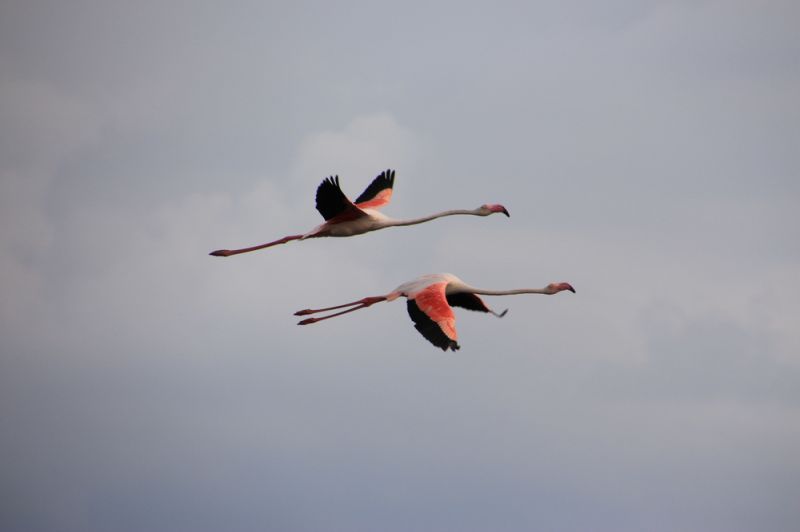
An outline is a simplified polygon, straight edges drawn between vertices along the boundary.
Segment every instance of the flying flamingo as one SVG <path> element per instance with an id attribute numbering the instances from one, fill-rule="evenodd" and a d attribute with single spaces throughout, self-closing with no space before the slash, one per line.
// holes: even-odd
<path id="1" fill-rule="evenodd" d="M 233 250 L 223 249 L 211 252 L 210 255 L 224 257 L 258 250 L 296 240 L 323 237 L 344 237 L 357 235 L 389 227 L 419 224 L 445 216 L 460 215 L 486 216 L 500 212 L 510 217 L 506 208 L 498 204 L 486 204 L 471 210 L 450 210 L 418 218 L 403 220 L 391 219 L 376 210 L 390 202 L 395 174 L 395 170 L 386 170 L 376 177 L 355 202 L 351 202 L 341 190 L 338 176 L 325 178 L 319 186 L 316 193 L 316 208 L 326 221 L 305 234 L 290 235 L 274 241 L 251 247 Z"/>
<path id="2" fill-rule="evenodd" d="M 452 307 L 457 306 L 471 310 L 489 313 L 502 318 L 508 310 L 498 314 L 489 308 L 477 294 L 498 296 L 521 294 L 539 294 L 552 295 L 565 290 L 576 292 L 569 283 L 552 283 L 543 288 L 533 289 L 528 288 L 507 290 L 485 290 L 471 287 L 454 275 L 446 273 L 424 275 L 401 285 L 387 295 L 367 297 L 353 302 L 320 309 L 308 309 L 297 311 L 295 315 L 300 316 L 350 307 L 352 308 L 321 317 L 303 319 L 297 325 L 307 325 L 365 308 L 382 301 L 392 301 L 402 296 L 407 298 L 407 309 L 416 329 L 435 346 L 445 351 L 459 349 L 455 324 L 455 317 Z"/>

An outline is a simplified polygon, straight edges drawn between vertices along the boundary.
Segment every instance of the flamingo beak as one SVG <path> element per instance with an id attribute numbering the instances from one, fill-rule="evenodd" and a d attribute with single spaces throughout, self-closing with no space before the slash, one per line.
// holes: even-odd
<path id="1" fill-rule="evenodd" d="M 508 211 L 503 205 L 498 204 L 494 204 L 492 205 L 488 205 L 489 209 L 493 212 L 498 213 L 502 213 L 506 215 L 507 217 L 511 217 Z"/>
<path id="2" fill-rule="evenodd" d="M 575 289 L 568 283 L 561 283 L 561 289 L 564 290 L 568 290 L 574 293 L 576 293 Z"/>

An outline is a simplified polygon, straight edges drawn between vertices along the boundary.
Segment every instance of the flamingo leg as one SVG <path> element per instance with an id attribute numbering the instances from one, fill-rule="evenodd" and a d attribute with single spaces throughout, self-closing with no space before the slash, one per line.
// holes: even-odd
<path id="1" fill-rule="evenodd" d="M 358 305 L 371 305 L 377 302 L 385 300 L 387 296 L 373 296 L 371 297 L 366 297 L 359 300 L 348 303 L 319 309 L 306 309 L 295 312 L 294 315 L 299 316 L 323 312 Z"/>
<path id="2" fill-rule="evenodd" d="M 308 318 L 299 322 L 298 325 L 305 325 L 314 323 L 368 307 L 375 303 L 386 300 L 386 296 L 375 296 L 373 297 L 367 297 L 357 301 L 346 304 L 320 309 L 306 309 L 296 312 L 295 315 L 300 316 L 305 315 L 348 307 L 354 307 L 330 315 L 317 318 Z"/>
<path id="3" fill-rule="evenodd" d="M 251 247 L 232 250 L 224 249 L 217 250 L 210 253 L 211 256 L 215 256 L 226 257 L 234 255 L 258 250 L 277 245 L 286 243 L 293 240 L 297 240 L 303 238 L 303 235 L 290 235 L 274 241 Z"/>

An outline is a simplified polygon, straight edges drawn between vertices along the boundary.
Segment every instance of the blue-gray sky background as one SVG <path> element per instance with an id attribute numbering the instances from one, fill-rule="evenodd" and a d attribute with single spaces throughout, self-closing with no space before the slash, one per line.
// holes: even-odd
<path id="1" fill-rule="evenodd" d="M 799 9 L 796 1 L 617 1 L 607 2 L 91 2 L 3 1 L 0 13 L 0 529 L 11 531 L 409 531 L 671 531 L 796 530 L 800 521 L 800 63 Z M 503 320 L 458 311 L 461 352 L 442 354 L 415 332 L 402 303 L 385 304 L 314 327 L 296 327 L 292 311 L 381 294 L 422 273 L 449 271 L 478 287 L 507 288 L 570 281 L 578 294 L 491 299 L 492 306 L 511 309 Z M 212 249 L 249 245 L 310 229 L 322 220 L 313 208 L 316 185 L 333 173 L 354 197 L 385 167 L 398 170 L 390 216 L 407 217 L 492 202 L 504 203 L 513 217 L 454 218 L 352 238 L 309 241 L 227 260 L 207 256 Z"/>

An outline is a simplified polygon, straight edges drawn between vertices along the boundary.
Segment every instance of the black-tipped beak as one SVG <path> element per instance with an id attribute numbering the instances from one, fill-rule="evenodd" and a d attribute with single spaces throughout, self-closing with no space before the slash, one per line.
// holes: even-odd
<path id="1" fill-rule="evenodd" d="M 558 290 L 566 290 L 570 291 L 574 293 L 576 292 L 572 285 L 569 283 L 563 282 L 565 283 L 559 283 L 558 288 Z"/>
<path id="2" fill-rule="evenodd" d="M 508 217 L 510 217 L 510 215 L 507 209 L 505 208 L 502 209 L 503 214 L 504 214 Z"/>

